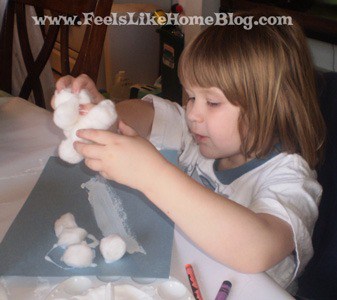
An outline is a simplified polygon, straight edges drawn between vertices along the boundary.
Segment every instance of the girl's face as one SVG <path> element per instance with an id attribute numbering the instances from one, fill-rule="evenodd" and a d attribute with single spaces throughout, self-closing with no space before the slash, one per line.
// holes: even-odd
<path id="1" fill-rule="evenodd" d="M 187 124 L 196 142 L 199 146 L 200 151 L 203 156 L 214 159 L 220 159 L 219 169 L 238 167 L 246 161 L 245 156 L 240 152 L 241 141 L 238 126 L 238 120 L 240 112 L 240 108 L 230 103 L 226 97 L 220 89 L 213 87 L 209 88 L 193 87 L 185 88 L 189 98 L 187 106 Z"/>

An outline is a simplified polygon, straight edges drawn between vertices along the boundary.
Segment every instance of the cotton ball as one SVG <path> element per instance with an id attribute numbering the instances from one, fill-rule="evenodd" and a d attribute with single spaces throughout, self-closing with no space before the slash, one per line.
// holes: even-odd
<path id="1" fill-rule="evenodd" d="M 106 129 L 107 129 L 115 122 L 117 118 L 117 114 L 115 108 L 115 106 L 113 102 L 109 100 L 103 100 L 91 109 L 87 115 L 79 120 L 79 124 L 80 124 L 82 128 Z"/>
<path id="2" fill-rule="evenodd" d="M 53 116 L 54 123 L 61 129 L 66 130 L 72 128 L 78 120 L 79 114 L 79 97 L 72 93 L 70 89 L 64 89 L 59 92 L 55 92 L 55 101 L 54 99 L 55 110 Z"/>
<path id="3" fill-rule="evenodd" d="M 94 106 L 86 115 L 81 115 L 79 112 L 79 105 L 84 104 L 91 103 L 91 96 L 86 90 L 82 90 L 77 94 L 72 93 L 69 89 L 65 89 L 55 94 L 55 104 L 54 121 L 56 125 L 62 129 L 66 138 L 60 145 L 58 150 L 60 158 L 69 163 L 74 164 L 80 162 L 83 158 L 73 147 L 73 141 L 84 141 L 76 136 L 76 132 L 80 129 L 107 129 L 113 125 L 117 119 L 117 115 L 113 101 L 105 100 Z"/>
<path id="4" fill-rule="evenodd" d="M 56 125 L 60 128 L 64 130 L 67 130 L 71 128 L 77 123 L 79 116 L 79 104 L 78 99 L 74 98 L 73 98 L 68 101 L 60 105 L 55 111 L 53 116 L 53 120 Z"/>
<path id="5" fill-rule="evenodd" d="M 106 263 L 111 263 L 118 260 L 123 257 L 126 251 L 126 245 L 125 241 L 118 235 L 116 234 L 112 234 L 102 239 L 100 243 L 100 249 L 101 253 L 104 258 Z"/>
<path id="6" fill-rule="evenodd" d="M 88 92 L 84 89 L 83 89 L 79 92 L 78 96 L 79 98 L 79 103 L 82 104 L 87 104 L 91 103 L 91 98 L 92 98 L 89 93 L 90 92 Z"/>
<path id="7" fill-rule="evenodd" d="M 74 216 L 70 213 L 65 213 L 67 214 L 63 214 L 60 218 L 56 220 L 54 226 L 55 234 L 58 238 L 59 237 L 62 231 L 66 228 L 71 228 L 78 227 L 75 221 L 75 220 Z"/>
<path id="8" fill-rule="evenodd" d="M 114 124 L 117 119 L 117 115 L 114 103 L 109 100 L 103 100 L 98 104 L 93 107 L 86 115 L 80 117 L 77 122 L 70 131 L 66 131 L 65 134 L 69 139 L 62 141 L 59 147 L 59 154 L 60 158 L 67 162 L 72 164 L 80 162 L 83 158 L 73 147 L 73 141 L 84 141 L 76 135 L 77 130 L 82 129 L 107 129 Z"/>
<path id="9" fill-rule="evenodd" d="M 71 99 L 74 98 L 74 94 L 70 91 L 72 90 L 68 88 L 64 89 L 62 89 L 62 90 L 58 92 L 56 90 L 55 94 L 54 103 L 55 109 L 56 109 L 61 105 L 67 102 Z"/>
<path id="10" fill-rule="evenodd" d="M 70 89 L 64 89 L 59 92 L 55 92 L 55 109 L 53 119 L 55 124 L 60 128 L 64 130 L 70 130 L 78 121 L 80 117 L 79 110 L 79 104 L 86 104 L 91 103 L 91 99 L 90 95 L 86 90 L 82 90 L 77 94 L 72 93 Z"/>
<path id="11" fill-rule="evenodd" d="M 83 158 L 83 156 L 81 155 L 74 149 L 73 144 L 73 139 L 69 138 L 70 139 L 63 140 L 59 146 L 58 151 L 59 157 L 63 160 L 69 163 L 74 164 L 79 163 Z"/>
<path id="12" fill-rule="evenodd" d="M 64 228 L 59 237 L 57 244 L 62 247 L 66 247 L 73 244 L 78 244 L 82 242 L 85 239 L 87 235 L 87 231 L 84 229 L 79 227 L 76 227 L 72 228 Z"/>
<path id="13" fill-rule="evenodd" d="M 72 138 L 74 141 L 81 140 L 76 134 L 77 130 L 82 129 L 107 129 L 115 123 L 117 119 L 117 114 L 115 108 L 115 106 L 113 102 L 109 100 L 103 100 L 93 107 L 88 113 L 88 114 L 79 119 L 77 123 L 74 127 L 72 131 Z"/>
<path id="14" fill-rule="evenodd" d="M 79 268 L 83 268 L 91 266 L 93 260 L 95 255 L 94 256 L 94 251 L 84 242 L 80 244 L 78 244 L 70 245 L 65 251 L 61 259 L 63 262 L 69 266 Z"/>

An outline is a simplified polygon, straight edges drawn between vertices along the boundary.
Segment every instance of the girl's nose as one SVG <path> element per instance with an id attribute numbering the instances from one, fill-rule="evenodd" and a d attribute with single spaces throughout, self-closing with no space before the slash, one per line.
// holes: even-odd
<path id="1" fill-rule="evenodd" d="M 201 106 L 199 102 L 198 104 L 197 101 L 193 100 L 195 101 L 189 101 L 189 103 L 187 105 L 187 119 L 191 122 L 199 122 L 197 123 L 203 122 L 204 119 Z"/>

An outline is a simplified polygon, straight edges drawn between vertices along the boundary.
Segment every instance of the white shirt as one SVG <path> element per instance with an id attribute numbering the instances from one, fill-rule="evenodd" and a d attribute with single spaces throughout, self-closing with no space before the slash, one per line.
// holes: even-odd
<path id="1" fill-rule="evenodd" d="M 185 110 L 177 104 L 153 95 L 147 95 L 142 99 L 153 103 L 155 112 L 151 134 L 149 140 L 159 149 L 174 149 L 179 151 L 179 165 L 183 171 L 214 191 L 248 208 L 257 213 L 266 213 L 277 217 L 287 222 L 292 227 L 295 247 L 295 252 L 267 271 L 270 276 L 285 289 L 301 273 L 313 254 L 311 238 L 314 226 L 318 216 L 318 205 L 321 197 L 322 189 L 316 179 L 316 172 L 310 169 L 306 161 L 300 156 L 296 154 L 279 153 L 226 184 L 219 180 L 214 167 L 214 159 L 207 159 L 200 154 L 198 146 L 189 132 L 185 119 Z"/>

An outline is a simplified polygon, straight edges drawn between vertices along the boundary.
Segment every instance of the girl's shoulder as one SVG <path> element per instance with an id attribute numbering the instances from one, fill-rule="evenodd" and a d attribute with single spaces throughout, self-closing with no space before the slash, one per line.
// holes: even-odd
<path id="1" fill-rule="evenodd" d="M 297 174 L 297 176 L 302 176 L 306 177 L 307 176 L 312 177 L 312 176 L 316 177 L 316 173 L 315 170 L 312 170 L 307 162 L 301 155 L 297 154 L 290 154 L 285 152 L 281 152 L 281 153 L 277 155 L 273 158 L 268 161 L 262 166 L 261 170 L 256 170 L 259 172 L 265 172 L 268 174 L 276 174 L 285 172 L 288 174 Z"/>
<path id="2" fill-rule="evenodd" d="M 301 155 L 295 154 L 289 154 L 285 152 L 281 152 L 269 158 L 265 158 L 255 159 L 247 163 L 247 168 L 241 168 L 246 170 L 245 172 L 241 172 L 240 176 L 234 181 L 244 182 L 248 182 L 248 181 L 257 183 L 270 182 L 274 181 L 278 182 L 282 182 L 284 180 L 311 178 L 316 180 L 316 172 L 310 169 L 309 165 Z"/>
<path id="3" fill-rule="evenodd" d="M 320 190 L 320 186 L 317 180 L 317 175 L 316 171 L 311 169 L 303 157 L 297 154 L 289 154 L 285 152 L 282 152 L 277 155 L 258 167 L 246 173 L 235 181 L 233 184 L 234 189 L 243 184 L 250 186 L 255 190 L 265 189 L 271 186 L 284 186 L 296 184 L 297 185 L 304 185 L 309 184 L 317 187 L 317 190 Z"/>

